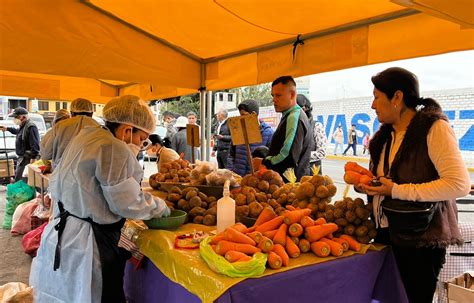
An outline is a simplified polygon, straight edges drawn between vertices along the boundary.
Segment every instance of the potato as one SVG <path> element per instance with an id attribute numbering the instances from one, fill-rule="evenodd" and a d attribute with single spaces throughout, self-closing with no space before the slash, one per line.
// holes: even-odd
<path id="1" fill-rule="evenodd" d="M 269 207 L 270 209 L 271 205 L 265 202 L 261 202 L 263 203 L 260 203 L 263 208 Z"/>
<path id="2" fill-rule="evenodd" d="M 356 216 L 354 212 L 350 210 L 346 211 L 345 215 L 345 219 L 350 223 L 354 222 L 357 217 Z"/>
<path id="3" fill-rule="evenodd" d="M 280 196 L 281 195 L 284 193 L 285 193 L 285 189 L 282 187 L 280 187 L 272 193 L 272 196 L 276 199 L 278 199 Z"/>
<path id="4" fill-rule="evenodd" d="M 363 221 L 359 218 L 356 218 L 353 223 L 355 226 L 359 226 L 362 222 Z"/>
<path id="5" fill-rule="evenodd" d="M 336 220 L 335 218 L 335 223 L 339 226 L 340 226 L 344 227 L 348 225 L 348 223 L 346 219 L 344 218 L 337 218 Z"/>
<path id="6" fill-rule="evenodd" d="M 273 184 L 269 186 L 268 192 L 272 194 L 277 190 L 278 190 L 279 187 L 277 185 Z"/>
<path id="7" fill-rule="evenodd" d="M 329 192 L 328 188 L 324 185 L 321 185 L 316 188 L 316 190 L 315 195 L 320 198 L 327 198 L 329 196 Z"/>
<path id="8" fill-rule="evenodd" d="M 268 200 L 266 194 L 264 193 L 257 193 L 255 196 L 256 200 L 259 202 L 266 202 Z"/>
<path id="9" fill-rule="evenodd" d="M 282 194 L 277 198 L 277 202 L 280 204 L 285 204 L 287 201 L 287 194 Z M 296 201 L 295 199 L 294 201 Z"/>
<path id="10" fill-rule="evenodd" d="M 181 195 L 180 195 L 176 193 L 169 193 L 167 197 L 167 199 L 171 202 L 177 202 L 181 199 Z"/>
<path id="11" fill-rule="evenodd" d="M 249 192 L 248 194 L 247 192 L 246 198 L 247 204 L 249 204 L 255 201 L 256 201 L 255 194 L 251 192 Z"/>
<path id="12" fill-rule="evenodd" d="M 355 210 L 355 212 L 356 216 L 362 220 L 367 220 L 369 218 L 370 214 L 370 213 L 365 207 L 363 208 L 357 207 Z"/>
<path id="13" fill-rule="evenodd" d="M 202 224 L 203 222 L 204 217 L 202 216 L 196 216 L 195 218 L 194 216 L 193 223 L 199 224 Z"/>
<path id="14" fill-rule="evenodd" d="M 275 209 L 275 213 L 279 216 L 284 214 L 284 213 L 288 211 L 288 210 L 283 207 L 277 207 L 279 208 Z"/>
<path id="15" fill-rule="evenodd" d="M 274 175 L 274 171 L 270 170 L 265 171 L 262 175 L 261 178 L 261 179 L 269 182 L 270 181 L 273 179 Z"/>
<path id="16" fill-rule="evenodd" d="M 310 181 L 312 177 L 313 176 L 302 176 L 300 180 L 300 183 L 309 182 L 310 182 Z"/>
<path id="17" fill-rule="evenodd" d="M 334 183 L 332 179 L 330 179 L 332 178 L 326 175 L 323 176 L 325 183 L 326 186 Z"/>
<path id="18" fill-rule="evenodd" d="M 296 194 L 292 192 L 291 192 L 287 194 L 287 201 L 291 202 L 295 200 L 296 198 Z"/>
<path id="19" fill-rule="evenodd" d="M 204 215 L 206 211 L 206 210 L 200 207 L 195 207 L 193 208 L 192 208 L 188 214 L 191 216 L 195 217 L 196 216 L 204 216 Z"/>
<path id="20" fill-rule="evenodd" d="M 269 186 L 270 186 L 269 182 L 264 180 L 260 180 L 262 181 L 259 181 L 258 185 L 258 189 L 264 192 L 267 192 L 269 190 Z"/>
<path id="21" fill-rule="evenodd" d="M 175 193 L 180 195 L 180 196 L 182 195 L 182 191 L 181 188 L 180 188 L 177 186 L 173 186 L 169 191 L 169 193 Z"/>
<path id="22" fill-rule="evenodd" d="M 318 204 L 320 200 L 317 196 L 314 196 L 309 199 L 309 203 L 318 205 Z"/>
<path id="23" fill-rule="evenodd" d="M 216 216 L 211 215 L 207 215 L 205 216 L 204 216 L 203 220 L 203 224 L 209 226 L 217 225 L 216 224 Z"/>
<path id="24" fill-rule="evenodd" d="M 276 200 L 274 199 L 270 199 L 269 201 L 268 199 L 268 204 L 274 209 L 276 209 L 282 205 L 278 204 Z"/>
<path id="25" fill-rule="evenodd" d="M 208 207 L 208 206 L 207 202 L 201 200 L 201 205 L 199 206 L 205 209 L 209 208 Z"/>
<path id="26" fill-rule="evenodd" d="M 304 182 L 306 183 L 301 183 L 296 189 L 295 193 L 296 195 L 296 199 L 301 200 L 312 197 L 314 194 L 314 192 L 315 188 L 313 184 L 309 182 Z"/>
<path id="27" fill-rule="evenodd" d="M 198 207 L 202 206 L 201 205 L 201 201 L 202 202 L 200 198 L 197 196 L 192 197 L 189 201 L 189 205 L 190 203 L 191 208 Z"/>
<path id="28" fill-rule="evenodd" d="M 355 226 L 351 224 L 350 224 L 346 226 L 345 225 L 344 232 L 346 234 L 352 236 L 354 234 L 355 230 Z"/>
<path id="29" fill-rule="evenodd" d="M 354 201 L 355 207 L 364 207 L 365 205 L 364 200 L 360 198 L 355 198 Z"/>
<path id="30" fill-rule="evenodd" d="M 335 196 L 335 195 L 337 192 L 337 188 L 334 184 L 330 184 L 326 186 L 328 190 L 328 196 L 331 197 Z"/>
<path id="31" fill-rule="evenodd" d="M 320 211 L 324 211 L 326 207 L 326 203 L 322 201 L 321 200 L 318 204 L 318 210 Z"/>
<path id="32" fill-rule="evenodd" d="M 333 222 L 334 220 L 334 214 L 333 210 L 326 210 L 325 213 L 325 218 L 327 222 Z"/>
<path id="33" fill-rule="evenodd" d="M 250 177 L 248 177 L 247 181 L 247 185 L 254 188 L 258 188 L 259 180 L 256 176 L 250 175 Z"/>
<path id="34" fill-rule="evenodd" d="M 190 199 L 197 196 L 198 194 L 196 190 L 190 190 L 192 191 L 188 191 L 186 194 L 186 200 L 190 201 Z"/>
<path id="35" fill-rule="evenodd" d="M 367 204 L 366 204 L 365 208 L 366 206 L 366 208 L 370 213 L 371 215 L 373 212 L 373 203 L 369 203 Z"/>
<path id="36" fill-rule="evenodd" d="M 326 204 L 325 211 L 332 210 L 332 212 L 335 208 L 336 207 L 332 204 Z"/>
<path id="37" fill-rule="evenodd" d="M 255 194 L 256 192 L 255 188 L 249 187 L 250 186 L 246 186 L 242 188 L 241 193 L 245 195 L 250 194 L 248 193 L 252 193 Z"/>
<path id="38" fill-rule="evenodd" d="M 377 233 L 376 229 L 369 229 L 367 236 L 371 239 L 374 239 L 376 237 Z"/>
<path id="39" fill-rule="evenodd" d="M 208 200 L 208 196 L 205 194 L 201 192 L 198 192 L 198 196 L 202 199 L 200 200 L 207 202 Z"/>
<path id="40" fill-rule="evenodd" d="M 298 207 L 302 209 L 307 208 L 308 204 L 308 201 L 307 200 L 303 200 L 298 202 Z"/>
<path id="41" fill-rule="evenodd" d="M 357 227 L 355 231 L 356 236 L 361 237 L 366 236 L 368 232 L 368 228 L 366 226 L 360 225 L 362 226 Z"/>
<path id="42" fill-rule="evenodd" d="M 244 205 L 240 206 L 237 206 L 236 209 L 236 214 L 242 217 L 247 217 L 249 216 L 249 212 L 250 210 L 248 205 Z"/>
<path id="43" fill-rule="evenodd" d="M 325 184 L 325 180 L 323 176 L 317 175 L 316 175 L 312 177 L 310 181 L 315 187 L 316 188 L 320 186 L 320 185 L 324 185 Z"/>
<path id="44" fill-rule="evenodd" d="M 348 200 L 346 203 L 346 208 L 349 210 L 355 210 L 355 204 L 353 200 Z"/>
<path id="45" fill-rule="evenodd" d="M 151 178 L 150 176 L 149 181 L 150 188 L 151 187 L 155 189 L 157 189 L 159 186 L 159 182 L 158 184 L 159 180 L 158 182 L 155 178 Z"/>
<path id="46" fill-rule="evenodd" d="M 370 242 L 370 240 L 368 236 L 358 236 L 357 235 L 356 240 L 359 242 L 363 244 L 369 244 Z"/>
<path id="47" fill-rule="evenodd" d="M 211 215 L 216 216 L 217 214 L 217 207 L 211 207 L 213 208 L 209 208 L 208 211 L 207 209 L 204 215 Z"/>
<path id="48" fill-rule="evenodd" d="M 317 217 L 315 218 L 325 218 L 325 213 L 324 212 L 320 212 L 318 211 L 315 216 Z"/>
<path id="49" fill-rule="evenodd" d="M 216 202 L 217 201 L 216 197 L 212 196 L 208 196 L 207 202 L 209 203 Z"/>
<path id="50" fill-rule="evenodd" d="M 234 199 L 235 201 L 237 206 L 246 205 L 247 203 L 247 199 L 246 195 L 245 195 L 241 193 L 240 193 L 236 195 Z"/>
<path id="51" fill-rule="evenodd" d="M 339 209 L 345 210 L 346 206 L 346 202 L 343 200 L 339 201 L 338 201 L 333 205 L 337 208 L 341 208 Z"/>
<path id="52" fill-rule="evenodd" d="M 184 199 L 180 199 L 177 204 L 177 207 L 180 209 L 184 209 L 184 208 L 188 202 Z"/>
<path id="53" fill-rule="evenodd" d="M 253 202 L 249 204 L 249 208 L 250 214 L 249 212 L 250 217 L 255 218 L 257 218 L 263 209 L 263 207 L 260 203 L 256 202 Z"/>
<path id="54" fill-rule="evenodd" d="M 212 201 L 214 202 L 209 202 L 208 204 L 208 208 L 218 207 L 217 206 L 217 201 Z"/>
<path id="55" fill-rule="evenodd" d="M 335 208 L 334 211 L 334 218 L 336 219 L 340 218 L 344 218 L 345 216 L 344 210 L 340 208 Z"/>
<path id="56" fill-rule="evenodd" d="M 306 208 L 310 209 L 312 214 L 317 214 L 315 213 L 319 211 L 317 204 L 310 203 L 308 204 L 307 204 Z"/>

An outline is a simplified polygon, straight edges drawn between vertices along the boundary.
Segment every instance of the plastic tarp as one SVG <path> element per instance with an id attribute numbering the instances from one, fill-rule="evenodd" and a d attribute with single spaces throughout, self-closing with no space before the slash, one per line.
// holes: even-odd
<path id="1" fill-rule="evenodd" d="M 142 253 L 149 258 L 162 273 L 171 280 L 181 285 L 189 291 L 197 296 L 204 302 L 212 302 L 225 292 L 229 288 L 245 279 L 243 278 L 232 278 L 212 271 L 201 257 L 199 250 L 194 250 L 174 249 L 174 243 L 176 235 L 199 231 L 210 232 L 216 228 L 197 224 L 185 224 L 176 231 L 158 230 L 146 230 L 141 232 L 136 243 Z M 325 262 L 336 259 L 336 257 L 317 258 L 313 253 L 300 254 L 300 258 L 290 259 L 290 265 L 277 270 L 267 269 L 260 277 L 269 275 L 293 269 L 294 268 Z M 364 254 L 369 250 L 379 251 L 383 249 L 383 245 L 374 244 L 376 245 L 364 245 L 359 254 Z M 358 253 L 352 251 L 347 251 L 340 258 L 351 256 Z"/>
<path id="2" fill-rule="evenodd" d="M 0 6 L 0 70 L 40 75 L 57 75 L 52 83 L 28 82 L 23 93 L 18 86 L 13 95 L 11 81 L 0 80 L 0 94 L 34 97 L 35 89 L 45 97 L 67 99 L 74 97 L 74 87 L 78 88 L 76 96 L 84 96 L 88 86 L 94 102 L 106 102 L 110 96 L 131 93 L 139 94 L 145 99 L 180 95 L 196 91 L 204 85 L 208 91 L 268 82 L 284 74 L 299 76 L 376 63 L 463 50 L 474 49 L 473 1 L 467 0 L 444 1 L 440 0 L 372 0 L 362 1 L 344 0 L 324 1 L 302 0 L 187 0 L 183 1 L 63 0 L 54 3 L 44 0 L 3 0 Z M 126 83 L 117 85 L 96 79 L 108 79 Z M 299 35 L 304 44 L 297 44 L 295 54 L 293 45 Z"/>

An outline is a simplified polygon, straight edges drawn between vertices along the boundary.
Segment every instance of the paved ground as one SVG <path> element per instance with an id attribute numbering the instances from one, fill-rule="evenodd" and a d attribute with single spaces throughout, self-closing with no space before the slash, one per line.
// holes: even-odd
<path id="1" fill-rule="evenodd" d="M 0 250 L 1 254 L 0 265 L 0 285 L 10 282 L 21 282 L 28 283 L 28 279 L 30 268 L 32 258 L 23 252 L 21 245 L 21 237 L 12 237 L 9 230 L 0 229 Z M 342 178 L 343 174 L 343 166 L 345 162 L 353 158 L 349 157 L 330 157 L 323 162 L 323 173 L 331 176 L 338 188 L 338 192 L 336 196 L 336 200 L 342 197 L 345 186 Z M 474 202 L 469 204 L 459 204 L 459 222 L 474 222 Z M 0 185 L 0 225 L 3 223 L 5 203 L 5 188 Z M 145 162 L 145 178 L 156 172 L 156 164 L 153 162 Z M 352 197 L 361 196 L 350 188 L 348 195 Z M 474 173 L 470 173 L 471 183 L 474 183 Z M 356 160 L 363 162 L 369 160 L 360 158 Z M 473 196 L 466 198 L 472 201 L 474 198 Z"/>

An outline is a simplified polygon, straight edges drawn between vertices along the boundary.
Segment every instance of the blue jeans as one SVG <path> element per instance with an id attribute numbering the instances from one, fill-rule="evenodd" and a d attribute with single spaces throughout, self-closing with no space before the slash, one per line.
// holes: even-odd
<path id="1" fill-rule="evenodd" d="M 343 153 L 344 156 L 349 149 L 350 148 L 352 147 L 353 151 L 353 155 L 356 156 L 357 156 L 356 149 L 357 143 L 351 143 L 353 144 L 349 144 L 346 149 Z"/>

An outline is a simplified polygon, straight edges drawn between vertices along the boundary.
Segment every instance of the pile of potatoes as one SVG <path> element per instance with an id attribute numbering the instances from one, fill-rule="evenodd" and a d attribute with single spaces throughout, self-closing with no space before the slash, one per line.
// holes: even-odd
<path id="1" fill-rule="evenodd" d="M 334 236 L 338 236 L 342 234 L 346 234 L 354 237 L 361 243 L 367 244 L 377 235 L 375 224 L 370 218 L 370 215 L 372 211 L 372 204 L 370 203 L 366 205 L 361 198 L 356 198 L 354 199 L 347 197 L 342 200 L 336 201 L 334 205 L 330 204 L 326 206 L 323 216 L 327 222 L 333 222 L 337 224 L 339 229 Z"/>
<path id="2" fill-rule="evenodd" d="M 187 187 L 183 189 L 174 185 L 169 191 L 166 200 L 172 203 L 174 208 L 183 210 L 188 213 L 188 222 L 189 222 L 211 226 L 216 225 L 217 209 L 217 199 L 212 196 L 208 196 L 194 187 Z"/>
<path id="3" fill-rule="evenodd" d="M 244 176 L 241 181 L 241 188 L 236 191 L 232 191 L 232 196 L 236 203 L 236 216 L 245 217 L 257 218 L 258 216 L 265 207 L 270 206 L 279 214 L 280 212 L 286 210 L 274 199 L 272 194 L 285 184 L 281 176 L 276 172 L 272 170 L 266 170 L 266 171 Z"/>
<path id="4" fill-rule="evenodd" d="M 175 183 L 186 183 L 190 181 L 191 169 L 187 160 L 181 159 L 177 159 L 177 160 L 161 165 L 159 173 L 151 175 L 149 179 L 149 183 L 152 188 L 158 188 L 158 182 Z"/>

